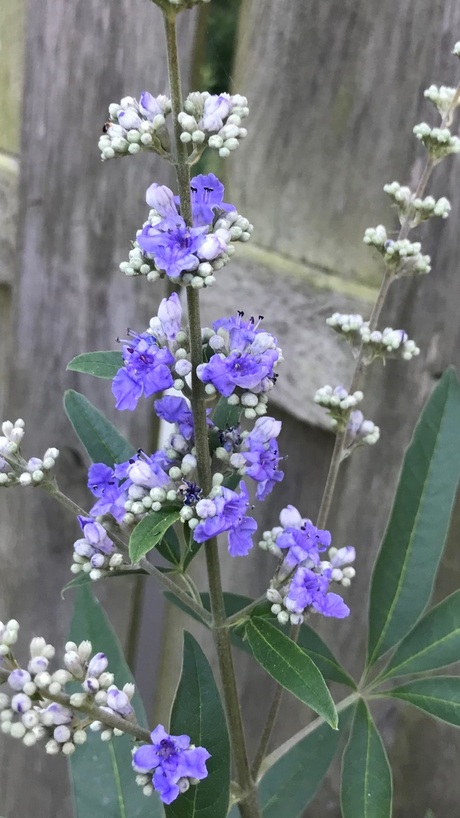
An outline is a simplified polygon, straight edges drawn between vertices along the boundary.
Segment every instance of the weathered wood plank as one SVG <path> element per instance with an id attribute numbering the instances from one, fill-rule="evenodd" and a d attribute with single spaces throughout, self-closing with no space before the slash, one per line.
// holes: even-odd
<path id="1" fill-rule="evenodd" d="M 59 0 L 47 0 L 29 5 L 25 49 L 25 92 L 23 100 L 20 212 L 21 252 L 12 313 L 14 357 L 10 357 L 8 415 L 26 419 L 25 453 L 40 455 L 49 444 L 62 450 L 57 476 L 65 491 L 84 506 L 90 501 L 85 485 L 86 464 L 63 411 L 61 401 L 64 388 L 79 388 L 113 419 L 116 415 L 109 384 L 65 372 L 66 364 L 77 352 L 110 347 L 128 324 L 143 329 L 163 294 L 161 286 L 151 289 L 145 281 L 127 280 L 118 270 L 118 263 L 126 257 L 133 235 L 146 216 L 145 190 L 153 180 L 168 181 L 168 168 L 150 155 L 101 164 L 96 143 L 110 102 L 146 88 L 160 94 L 167 89 L 165 51 L 161 14 L 150 2 L 134 4 L 93 0 L 83 5 Z M 62 647 L 71 613 L 71 603 L 60 599 L 60 588 L 68 581 L 73 542 L 79 534 L 75 520 L 37 491 L 12 491 L 1 495 L 0 584 L 0 618 L 15 616 L 21 620 L 24 640 L 39 632 Z M 0 813 L 19 818 L 36 812 L 54 818 L 71 813 L 64 765 L 40 752 L 27 751 L 18 741 L 2 741 L 0 751 Z M 121 635 L 126 635 L 130 612 L 131 589 L 101 585 L 101 594 Z M 148 446 L 150 418 L 147 401 L 137 414 L 118 415 L 117 421 L 136 445 Z M 188 65 L 196 16 L 186 14 L 180 22 L 184 68 Z"/>

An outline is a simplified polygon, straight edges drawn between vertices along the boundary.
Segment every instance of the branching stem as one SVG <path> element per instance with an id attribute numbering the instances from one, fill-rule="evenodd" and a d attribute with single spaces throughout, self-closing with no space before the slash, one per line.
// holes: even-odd
<path id="1" fill-rule="evenodd" d="M 229 630 L 224 626 L 226 618 L 221 580 L 217 541 L 214 537 L 204 545 L 208 577 L 212 620 L 212 630 L 217 653 L 233 756 L 239 785 L 244 795 L 238 806 L 242 818 L 259 818 L 260 814 L 257 799 L 257 792 L 250 772 L 231 650 Z M 187 289 L 187 299 L 192 370 L 192 391 L 191 402 L 194 421 L 195 445 L 197 453 L 197 468 L 199 484 L 205 497 L 212 488 L 204 386 L 197 376 L 197 367 L 203 362 L 199 292 L 190 285 Z M 176 32 L 176 12 L 172 9 L 164 13 L 168 55 L 168 61 L 176 151 L 176 170 L 181 214 L 187 225 L 192 226 L 192 210 L 187 146 L 181 142 L 178 115 L 182 108 L 182 96 Z"/>

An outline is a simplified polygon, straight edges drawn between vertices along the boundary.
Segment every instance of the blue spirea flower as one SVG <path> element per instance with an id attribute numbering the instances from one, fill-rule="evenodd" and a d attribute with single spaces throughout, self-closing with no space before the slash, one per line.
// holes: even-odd
<path id="1" fill-rule="evenodd" d="M 240 482 L 240 494 L 222 486 L 219 494 L 210 500 L 206 499 L 199 502 L 196 507 L 197 515 L 203 510 L 205 517 L 194 529 L 193 535 L 196 542 L 201 543 L 224 532 L 228 531 L 228 550 L 231 556 L 246 556 L 254 544 L 252 537 L 257 528 L 257 523 L 252 517 L 246 516 L 246 511 L 249 505 L 249 496 L 245 484 Z"/>
<path id="2" fill-rule="evenodd" d="M 98 500 L 93 506 L 90 513 L 95 517 L 100 515 L 109 514 L 113 516 L 119 523 L 125 514 L 124 507 L 125 498 L 123 495 L 123 490 L 120 490 L 119 476 L 116 469 L 111 468 L 103 463 L 97 463 L 90 466 L 88 473 L 88 487 Z"/>
<path id="3" fill-rule="evenodd" d="M 185 399 L 180 397 L 168 395 L 154 402 L 154 410 L 158 417 L 170 423 L 177 424 L 179 432 L 186 440 L 190 440 L 194 432 L 193 415 L 191 409 Z"/>
<path id="4" fill-rule="evenodd" d="M 160 349 L 155 338 L 146 332 L 140 335 L 132 334 L 133 342 L 126 341 L 123 347 L 124 366 L 117 373 L 112 382 L 112 391 L 116 399 L 116 408 L 122 410 L 134 410 L 143 393 L 147 397 L 171 387 L 173 383 L 171 368 L 175 361 L 174 357 L 168 349 Z"/>
<path id="5" fill-rule="evenodd" d="M 154 223 L 147 223 L 137 237 L 137 243 L 145 254 L 153 259 L 157 268 L 173 279 L 178 279 L 182 273 L 197 270 L 201 262 L 210 262 L 226 254 L 231 237 L 229 231 L 224 228 L 213 229 L 213 223 L 217 214 L 236 211 L 233 206 L 223 202 L 224 187 L 214 174 L 196 176 L 191 182 L 193 226 L 187 226 L 179 211 L 179 199 L 165 186 L 154 183 L 147 189 L 146 200 L 159 217 Z"/>
<path id="6" fill-rule="evenodd" d="M 159 306 L 158 315 L 151 319 L 149 328 L 146 333 L 138 334 L 128 331 L 131 338 L 124 342 L 123 351 L 124 366 L 117 373 L 112 383 L 112 391 L 116 398 L 116 408 L 122 410 L 134 410 L 142 393 L 147 397 L 171 387 L 174 381 L 171 369 L 179 367 L 182 376 L 188 374 L 192 365 L 184 359 L 177 363 L 173 353 L 177 349 L 176 338 L 181 328 L 182 310 L 178 296 L 175 292 L 167 299 L 163 299 Z"/>
<path id="7" fill-rule="evenodd" d="M 276 380 L 275 368 L 282 356 L 275 337 L 259 328 L 260 323 L 251 318 L 247 321 L 243 321 L 243 312 L 234 317 L 221 319 L 212 324 L 216 334 L 209 339 L 209 345 L 215 352 L 207 363 L 200 364 L 197 369 L 197 376 L 206 384 L 210 384 L 223 396 L 228 397 L 237 391 L 257 394 L 269 392 Z M 252 404 L 245 398 L 241 403 L 251 408 Z"/>
<path id="8" fill-rule="evenodd" d="M 284 474 L 278 467 L 281 459 L 276 438 L 280 434 L 282 423 L 270 417 L 257 418 L 257 420 L 251 432 L 242 434 L 239 426 L 224 430 L 220 432 L 220 440 L 222 448 L 230 455 L 228 463 L 241 473 L 247 475 L 257 482 L 256 498 L 262 502 L 270 494 L 275 484 L 283 479 Z"/>
<path id="9" fill-rule="evenodd" d="M 327 592 L 332 578 L 332 568 L 324 568 L 320 574 L 306 567 L 299 566 L 295 572 L 290 583 L 288 592 L 284 599 L 284 606 L 290 612 L 297 614 L 302 614 L 309 609 L 313 609 L 325 616 L 337 618 L 345 618 L 351 611 L 338 594 Z"/>
<path id="10" fill-rule="evenodd" d="M 80 555 L 89 558 L 92 563 L 94 556 L 99 554 L 106 555 L 111 554 L 115 549 L 114 545 L 103 526 L 98 523 L 91 517 L 84 517 L 79 514 L 77 518 L 83 533 L 83 539 L 78 540 L 74 545 L 74 550 Z M 94 567 L 98 567 L 95 563 Z"/>
<path id="11" fill-rule="evenodd" d="M 349 615 L 349 608 L 338 594 L 328 591 L 332 582 L 340 582 L 346 586 L 354 575 L 354 569 L 346 567 L 355 560 L 355 550 L 350 547 L 337 550 L 330 547 L 331 543 L 330 532 L 316 528 L 310 520 L 303 518 L 294 506 L 288 505 L 280 514 L 280 526 L 264 534 L 264 540 L 259 544 L 283 559 L 267 592 L 267 597 L 272 603 L 272 611 L 284 625 L 289 619 L 292 624 L 301 624 L 309 611 L 314 610 L 325 616 L 343 618 Z M 329 560 L 321 555 L 328 549 Z"/>
<path id="12" fill-rule="evenodd" d="M 205 748 L 192 746 L 190 737 L 186 735 L 174 736 L 167 733 L 162 725 L 158 725 L 151 734 L 152 745 L 143 745 L 134 751 L 132 764 L 135 771 L 150 777 L 153 785 L 163 803 L 169 804 L 173 801 L 192 784 L 207 777 L 206 761 L 210 758 L 210 754 Z"/>

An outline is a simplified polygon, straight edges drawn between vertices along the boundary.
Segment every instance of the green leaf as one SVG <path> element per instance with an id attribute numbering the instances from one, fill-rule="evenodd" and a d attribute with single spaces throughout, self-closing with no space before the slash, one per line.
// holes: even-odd
<path id="1" fill-rule="evenodd" d="M 185 571 L 198 553 L 203 545 L 203 543 L 199 543 L 194 540 L 193 535 L 193 531 L 185 524 L 184 528 L 185 534 L 185 538 L 187 543 L 187 547 L 183 563 L 183 568 Z M 188 528 L 188 531 L 185 530 Z"/>
<path id="2" fill-rule="evenodd" d="M 219 400 L 212 415 L 212 420 L 215 426 L 222 430 L 236 426 L 239 422 L 242 410 L 241 404 L 235 405 L 229 404 L 226 397 L 222 396 Z"/>
<path id="3" fill-rule="evenodd" d="M 317 633 L 307 625 L 302 625 L 297 643 L 307 653 L 317 666 L 321 673 L 326 679 L 347 685 L 355 689 L 356 685 L 354 680 L 338 662 L 333 654 Z M 224 592 L 224 600 L 226 615 L 230 617 L 254 601 L 250 597 Z M 237 647 L 252 656 L 252 651 L 249 643 L 244 637 L 244 629 L 240 634 L 239 630 L 231 629 L 231 642 Z M 170 593 L 166 592 L 165 595 L 168 600 L 199 621 L 198 617 Z M 210 612 L 209 593 L 201 593 L 202 604 Z M 281 631 L 282 627 L 273 616 L 267 607 L 267 618 L 270 618 L 271 623 Z M 261 616 L 262 606 L 254 611 L 252 616 Z"/>
<path id="4" fill-rule="evenodd" d="M 230 780 L 230 747 L 226 720 L 211 668 L 202 650 L 192 635 L 184 631 L 184 644 L 183 665 L 181 677 L 172 709 L 170 731 L 174 735 L 188 734 L 193 744 L 205 747 L 212 756 L 207 762 L 208 776 L 196 785 L 192 785 L 189 790 L 165 808 L 166 818 L 226 818 L 228 808 Z"/>
<path id="5" fill-rule="evenodd" d="M 78 748 L 69 761 L 75 818 L 145 818 L 146 813 L 151 818 L 161 818 L 163 813 L 161 804 L 155 793 L 150 800 L 144 796 L 141 788 L 135 783 L 135 775 L 131 765 L 131 750 L 134 745 L 130 736 L 115 737 L 111 742 L 101 742 L 100 734 L 87 730 L 88 741 Z M 92 642 L 94 652 L 103 651 L 108 657 L 110 671 L 115 674 L 115 682 L 119 688 L 133 680 L 120 646 L 100 604 L 93 596 L 88 587 L 79 588 L 75 603 L 74 614 L 69 637 L 73 641 L 78 642 L 88 639 Z M 132 702 L 139 722 L 146 727 L 146 717 L 140 698 L 136 692 Z"/>
<path id="6" fill-rule="evenodd" d="M 453 369 L 445 373 L 424 408 L 405 456 L 398 486 L 389 521 L 374 569 L 371 588 L 368 657 L 369 666 L 402 639 L 417 621 L 429 601 L 438 564 L 447 534 L 451 511 L 460 475 L 460 388 Z"/>
<path id="7" fill-rule="evenodd" d="M 73 390 L 67 390 L 64 395 L 64 408 L 75 431 L 92 461 L 110 466 L 124 462 L 134 455 L 136 451 L 123 437 L 106 417 L 83 395 Z"/>
<path id="8" fill-rule="evenodd" d="M 274 763 L 262 777 L 259 787 L 259 797 L 263 818 L 279 818 L 284 815 L 290 818 L 299 818 L 314 796 L 329 767 L 335 753 L 342 738 L 352 711 L 348 709 L 340 714 L 339 728 L 336 732 L 330 729 L 327 724 L 323 723 L 293 746 Z M 239 813 L 235 809 L 235 817 Z"/>
<path id="9" fill-rule="evenodd" d="M 443 721 L 447 722 L 456 726 L 460 726 L 460 677 L 448 676 L 438 676 L 436 677 L 423 678 L 412 681 L 385 693 L 385 695 L 406 701 L 420 709 Z"/>
<path id="10" fill-rule="evenodd" d="M 348 744 L 343 757 L 341 788 L 341 805 L 343 818 L 391 818 L 392 802 L 392 776 L 385 749 L 381 737 L 374 724 L 370 713 L 364 701 L 358 703 Z"/>
<path id="11" fill-rule="evenodd" d="M 392 658 L 388 667 L 378 680 L 441 668 L 458 661 L 460 657 L 460 589 L 444 600 L 428 612 L 416 625 L 400 644 Z"/>
<path id="12" fill-rule="evenodd" d="M 137 563 L 141 558 L 155 547 L 164 537 L 169 528 L 180 519 L 180 515 L 179 510 L 162 510 L 155 512 L 150 512 L 137 524 L 132 533 L 129 542 L 129 555 L 133 563 Z"/>
<path id="13" fill-rule="evenodd" d="M 324 718 L 332 728 L 337 729 L 338 718 L 334 703 L 322 675 L 307 653 L 276 627 L 270 623 L 259 617 L 254 617 L 246 626 L 246 633 L 253 655 L 262 667 L 280 684 Z"/>
<path id="14" fill-rule="evenodd" d="M 120 351 L 100 351 L 81 354 L 75 357 L 69 362 L 67 369 L 105 379 L 113 379 L 121 367 L 123 367 L 123 359 Z"/>
<path id="15" fill-rule="evenodd" d="M 309 728 L 308 734 L 293 744 L 288 740 L 267 757 L 262 766 L 262 775 L 259 785 L 259 801 L 263 818 L 279 818 L 284 815 L 290 818 L 300 818 L 316 793 L 345 734 L 353 709 L 351 702 L 340 714 L 338 731 L 333 731 L 324 723 Z M 234 805 L 228 818 L 238 818 L 239 814 L 238 808 Z"/>
<path id="16" fill-rule="evenodd" d="M 167 560 L 174 565 L 179 565 L 181 561 L 181 554 L 180 543 L 176 531 L 172 525 L 165 533 L 160 541 L 156 546 L 156 550 Z"/>
<path id="17" fill-rule="evenodd" d="M 304 623 L 301 627 L 297 644 L 306 651 L 306 652 L 315 663 L 323 676 L 328 680 L 341 683 L 356 689 L 356 683 L 343 667 L 339 663 L 329 648 L 315 631 Z"/>

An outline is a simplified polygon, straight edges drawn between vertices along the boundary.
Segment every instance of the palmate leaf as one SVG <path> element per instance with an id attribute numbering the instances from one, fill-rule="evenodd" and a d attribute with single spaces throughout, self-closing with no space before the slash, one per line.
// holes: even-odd
<path id="1" fill-rule="evenodd" d="M 77 747 L 75 754 L 70 757 L 69 764 L 75 818 L 143 818 L 147 813 L 150 818 L 162 818 L 163 808 L 155 793 L 149 800 L 135 781 L 135 775 L 131 763 L 131 751 L 134 745 L 132 738 L 126 735 L 114 738 L 109 742 L 102 742 L 99 734 L 88 730 L 88 739 L 84 745 Z M 124 658 L 121 647 L 100 605 L 88 587 L 78 589 L 75 601 L 74 614 L 69 637 L 73 641 L 78 642 L 88 639 L 92 642 L 94 652 L 102 651 L 108 656 L 110 672 L 114 672 L 116 685 L 120 688 L 127 682 L 133 682 L 132 676 Z M 146 727 L 146 719 L 142 702 L 136 692 L 133 702 L 138 722 Z"/>
<path id="2" fill-rule="evenodd" d="M 124 364 L 121 351 L 99 351 L 95 352 L 85 353 L 77 356 L 70 361 L 67 368 L 69 370 L 91 375 L 95 377 L 106 379 L 113 379 L 119 370 Z"/>
<path id="3" fill-rule="evenodd" d="M 429 611 L 415 626 L 399 645 L 384 673 L 379 678 L 380 682 L 384 679 L 438 669 L 460 660 L 460 591 L 457 591 Z"/>
<path id="4" fill-rule="evenodd" d="M 341 785 L 341 805 L 343 818 L 391 818 L 392 806 L 392 776 L 383 742 L 374 724 L 370 713 L 365 702 L 361 700 L 357 707 L 348 744 L 343 759 Z"/>
<path id="5" fill-rule="evenodd" d="M 386 693 L 384 695 L 403 700 L 415 706 L 419 709 L 441 720 L 460 727 L 460 676 L 436 676 L 427 678 L 422 678 L 409 682 Z"/>
<path id="6" fill-rule="evenodd" d="M 76 433 L 86 450 L 91 460 L 95 463 L 103 463 L 109 466 L 124 462 L 134 455 L 136 451 L 126 439 L 122 436 L 108 419 L 83 395 L 73 390 L 67 390 L 64 395 L 64 408 Z"/>
<path id="7" fill-rule="evenodd" d="M 425 609 L 430 597 L 437 568 L 447 534 L 451 511 L 460 476 L 460 387 L 454 372 L 451 368 L 444 374 L 424 408 L 405 456 L 392 511 L 373 573 L 370 602 L 368 655 L 368 666 L 372 664 L 405 636 Z"/>
<path id="8" fill-rule="evenodd" d="M 226 720 L 211 668 L 202 650 L 192 635 L 184 631 L 184 648 L 182 672 L 171 714 L 170 732 L 175 735 L 188 734 L 193 744 L 205 747 L 211 755 L 207 762 L 208 777 L 202 780 L 196 785 L 192 785 L 186 793 L 182 794 L 170 805 L 165 808 L 166 818 L 225 818 L 228 810 L 230 779 L 230 747 Z"/>
<path id="9" fill-rule="evenodd" d="M 277 682 L 324 718 L 333 729 L 337 729 L 338 719 L 336 709 L 329 691 L 323 677 L 317 667 L 307 654 L 285 634 L 273 625 L 262 618 L 254 617 L 246 626 L 245 630 L 253 655 L 259 663 Z"/>

